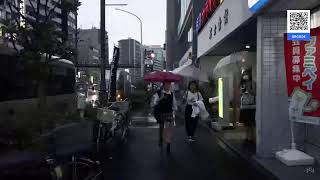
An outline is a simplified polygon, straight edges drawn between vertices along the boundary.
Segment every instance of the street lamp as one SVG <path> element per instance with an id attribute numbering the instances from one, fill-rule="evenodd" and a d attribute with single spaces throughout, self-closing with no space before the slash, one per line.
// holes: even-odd
<path id="1" fill-rule="evenodd" d="M 129 14 L 132 15 L 138 19 L 140 23 L 140 27 L 141 39 L 140 38 L 141 46 L 141 77 L 143 78 L 144 73 L 144 69 L 143 56 L 143 37 L 142 28 L 143 30 L 142 26 L 142 22 L 141 18 L 140 18 L 135 14 L 131 12 L 117 8 L 116 9 L 116 10 L 124 12 Z"/>

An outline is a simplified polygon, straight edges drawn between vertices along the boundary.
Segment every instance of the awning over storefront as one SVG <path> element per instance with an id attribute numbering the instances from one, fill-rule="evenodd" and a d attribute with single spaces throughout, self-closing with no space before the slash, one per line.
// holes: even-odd
<path id="1" fill-rule="evenodd" d="M 191 78 L 204 82 L 208 82 L 208 80 L 206 76 L 206 74 L 201 73 L 200 69 L 195 67 L 192 63 L 192 60 L 190 59 L 189 58 L 186 62 L 179 67 L 173 70 L 172 73 L 180 75 L 184 77 L 188 77 Z"/>

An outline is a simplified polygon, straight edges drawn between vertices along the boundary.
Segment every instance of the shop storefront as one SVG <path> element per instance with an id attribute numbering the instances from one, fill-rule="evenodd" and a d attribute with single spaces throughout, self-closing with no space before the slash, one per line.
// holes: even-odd
<path id="1" fill-rule="evenodd" d="M 212 91 L 211 97 L 215 97 L 220 100 L 212 105 L 216 108 L 215 121 L 212 126 L 217 130 L 222 130 L 223 128 L 236 127 L 239 123 L 240 118 L 241 90 L 241 77 L 243 73 L 250 72 L 251 88 L 255 95 L 256 73 L 256 49 L 257 25 L 256 20 L 252 18 L 254 14 L 248 9 L 248 3 L 243 3 L 246 1 L 231 1 L 225 0 L 216 8 L 211 17 L 203 27 L 199 33 L 198 38 L 198 56 L 200 59 L 200 66 L 201 72 L 206 73 L 215 86 L 215 90 Z M 245 134 L 241 138 L 237 136 L 237 139 L 245 140 Z M 251 116 L 254 117 L 254 110 Z"/>
<path id="2" fill-rule="evenodd" d="M 290 147 L 291 140 L 290 135 L 290 126 L 288 106 L 288 98 L 286 80 L 284 50 L 284 35 L 287 29 L 287 24 L 286 9 L 311 9 L 311 26 L 314 28 L 320 25 L 319 11 L 315 8 L 319 6 L 320 2 L 316 1 L 310 1 L 310 3 L 302 3 L 297 0 L 289 4 L 284 2 L 284 0 L 276 1 L 271 0 L 262 2 L 258 1 L 242 0 L 237 1 L 229 0 L 225 0 L 215 11 L 199 33 L 198 38 L 198 53 L 197 55 L 200 60 L 200 66 L 216 83 L 216 89 L 211 97 L 219 97 L 220 103 L 218 106 L 219 112 L 217 116 L 217 120 L 221 120 L 221 126 L 239 125 L 241 121 L 241 105 L 242 91 L 241 87 L 244 73 L 249 72 L 250 80 L 253 87 L 252 95 L 255 96 L 254 100 L 255 118 L 256 130 L 255 128 L 256 154 L 259 157 L 274 157 L 276 152 Z M 296 133 L 298 148 L 319 159 L 320 153 L 320 142 L 315 138 L 320 136 L 319 126 L 307 124 L 296 124 Z M 261 4 L 249 4 L 253 2 Z"/>
<path id="3" fill-rule="evenodd" d="M 213 79 L 217 81 L 217 92 L 213 95 L 219 98 L 219 102 L 218 117 L 219 122 L 213 124 L 215 129 L 219 129 L 224 128 L 219 126 L 232 127 L 237 127 L 241 123 L 245 123 L 240 120 L 240 116 L 241 102 L 242 102 L 241 95 L 247 90 L 244 88 L 250 88 L 252 95 L 255 95 L 256 79 L 256 53 L 254 52 L 243 51 L 241 52 L 233 53 L 219 60 L 217 64 L 213 69 Z M 255 106 L 255 102 L 254 101 L 249 104 L 253 106 L 249 107 L 254 110 Z M 243 79 L 244 74 L 248 74 L 248 80 Z M 254 115 L 253 111 L 252 118 Z M 244 87 L 249 86 L 251 87 Z"/>

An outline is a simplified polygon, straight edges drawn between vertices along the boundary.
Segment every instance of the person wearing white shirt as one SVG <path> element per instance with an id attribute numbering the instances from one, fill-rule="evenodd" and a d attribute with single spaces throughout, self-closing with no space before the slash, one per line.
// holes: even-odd
<path id="1" fill-rule="evenodd" d="M 84 94 L 78 92 L 77 95 L 77 108 L 80 114 L 80 118 L 83 119 L 84 117 L 84 112 L 86 104 L 86 98 Z"/>
<path id="2" fill-rule="evenodd" d="M 196 129 L 198 124 L 199 118 L 199 116 L 194 117 L 193 112 L 194 106 L 198 106 L 197 100 L 198 101 L 203 101 L 203 98 L 200 92 L 199 91 L 198 84 L 195 82 L 197 81 L 191 81 L 189 84 L 188 89 L 185 95 L 186 104 L 185 113 L 185 126 L 188 138 L 188 141 L 192 142 L 195 141 L 194 137 Z"/>
<path id="3" fill-rule="evenodd" d="M 175 112 L 177 109 L 177 105 L 176 100 L 174 94 L 171 90 L 171 82 L 164 82 L 162 88 L 158 92 L 154 94 L 153 99 L 153 100 L 150 106 L 154 108 L 154 115 L 158 122 L 160 127 L 159 128 L 159 146 L 162 146 L 163 142 L 163 138 L 167 144 L 167 152 L 170 153 L 170 147 L 172 139 L 172 134 L 175 123 L 174 119 L 175 117 Z"/>

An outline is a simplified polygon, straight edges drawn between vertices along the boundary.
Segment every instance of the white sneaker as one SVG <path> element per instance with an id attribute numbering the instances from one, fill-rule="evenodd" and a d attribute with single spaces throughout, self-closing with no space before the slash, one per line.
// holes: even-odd
<path id="1" fill-rule="evenodd" d="M 190 135 L 187 140 L 190 142 L 194 142 L 195 141 Z"/>

